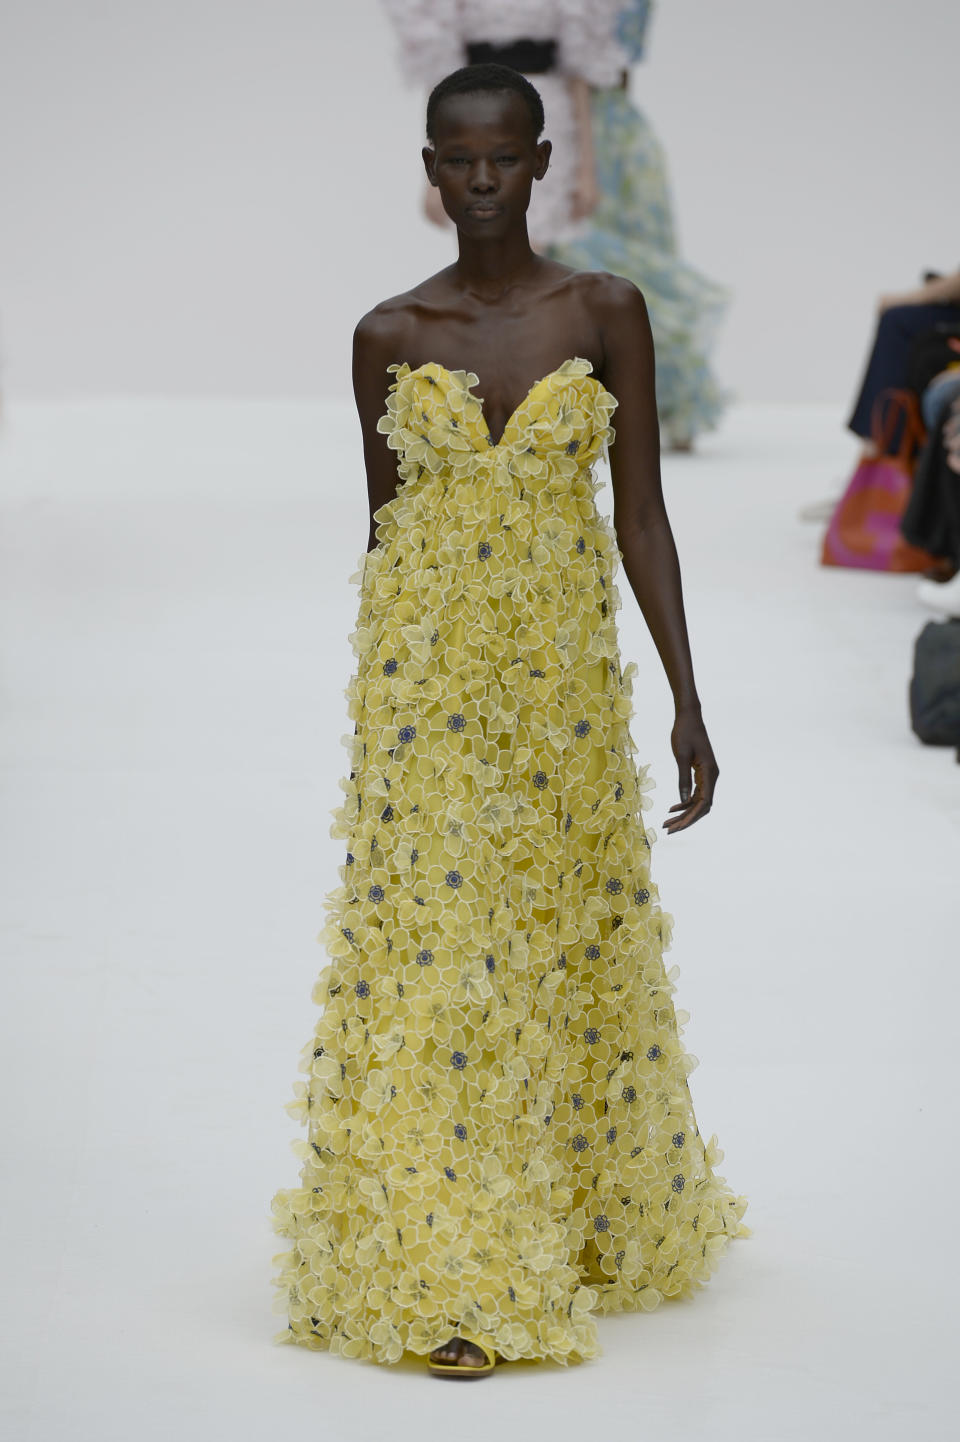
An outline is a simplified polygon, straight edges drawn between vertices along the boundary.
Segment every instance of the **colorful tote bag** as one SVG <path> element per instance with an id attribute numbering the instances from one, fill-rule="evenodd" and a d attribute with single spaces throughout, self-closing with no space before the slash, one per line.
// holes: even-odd
<path id="1" fill-rule="evenodd" d="M 872 435 L 878 454 L 861 459 L 831 519 L 824 538 L 821 561 L 825 565 L 895 572 L 922 572 L 933 564 L 933 558 L 926 552 L 908 544 L 900 533 L 900 523 L 911 493 L 913 460 L 925 434 L 914 393 L 902 390 L 887 390 L 878 397 L 872 416 Z"/>

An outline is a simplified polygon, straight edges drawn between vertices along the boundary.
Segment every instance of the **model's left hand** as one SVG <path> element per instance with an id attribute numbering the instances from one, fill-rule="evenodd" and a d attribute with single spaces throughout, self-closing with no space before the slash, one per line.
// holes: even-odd
<path id="1" fill-rule="evenodd" d="M 672 834 L 687 828 L 710 812 L 719 771 L 710 742 L 705 729 L 699 707 L 678 710 L 671 737 L 672 748 L 678 764 L 679 775 L 680 801 L 672 807 L 663 829 Z"/>

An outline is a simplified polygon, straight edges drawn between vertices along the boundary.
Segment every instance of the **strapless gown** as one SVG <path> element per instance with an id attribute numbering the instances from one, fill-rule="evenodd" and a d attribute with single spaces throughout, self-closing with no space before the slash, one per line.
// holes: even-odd
<path id="1" fill-rule="evenodd" d="M 621 667 L 615 620 L 617 545 L 611 526 L 597 515 L 593 464 L 608 440 L 616 401 L 576 358 L 534 384 L 494 445 L 470 373 L 397 365 L 381 427 L 398 456 L 399 491 L 376 515 L 378 544 L 362 561 L 355 675 L 350 684 L 350 773 L 334 830 L 347 844 L 339 888 L 329 897 L 324 941 L 329 961 L 313 994 L 322 1011 L 304 1054 L 293 1112 L 307 1124 L 299 1185 L 274 1197 L 274 1224 L 291 1246 L 276 1262 L 286 1340 L 386 1363 L 429 1351 L 458 1331 L 485 1335 L 501 1356 L 575 1361 L 597 1353 L 596 1314 L 688 1295 L 707 1279 L 732 1236 L 749 1234 L 741 1220 L 747 1205 L 714 1170 L 723 1153 L 698 1133 L 687 1077 L 697 1063 L 680 1041 L 685 1014 L 674 1008 L 675 971 L 663 967 L 670 926 L 649 875 L 649 843 L 641 818 L 647 779 L 635 762 L 630 727 L 633 666 Z"/>

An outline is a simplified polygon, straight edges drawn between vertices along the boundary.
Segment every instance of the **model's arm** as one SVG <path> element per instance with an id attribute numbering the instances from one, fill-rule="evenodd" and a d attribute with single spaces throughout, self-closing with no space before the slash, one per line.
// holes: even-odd
<path id="1" fill-rule="evenodd" d="M 377 544 L 373 517 L 375 512 L 395 496 L 397 484 L 397 454 L 388 447 L 386 437 L 377 430 L 377 422 L 385 412 L 387 394 L 392 378 L 387 371 L 388 365 L 406 358 L 402 353 L 403 333 L 395 318 L 374 310 L 362 319 L 354 332 L 353 355 L 353 388 L 361 426 L 370 518 L 367 545 L 368 552 Z"/>
<path id="2" fill-rule="evenodd" d="M 694 677 L 683 604 L 678 558 L 662 495 L 653 343 L 644 298 L 631 282 L 608 276 L 601 283 L 601 313 L 605 387 L 619 400 L 614 419 L 616 440 L 610 454 L 614 504 L 614 524 L 626 574 L 662 661 L 675 700 L 676 716 L 671 739 L 679 770 L 680 798 L 664 828 L 672 832 L 682 830 L 711 810 L 718 769 L 702 718 Z"/>

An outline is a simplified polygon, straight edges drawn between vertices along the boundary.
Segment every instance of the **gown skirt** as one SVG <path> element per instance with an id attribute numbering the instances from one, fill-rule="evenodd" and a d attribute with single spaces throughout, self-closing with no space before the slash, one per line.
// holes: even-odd
<path id="1" fill-rule="evenodd" d="M 398 364 L 380 427 L 398 456 L 398 494 L 376 513 L 378 544 L 362 560 L 358 625 L 351 638 L 358 664 L 348 689 L 350 772 L 333 827 L 347 847 L 339 887 L 328 897 L 323 941 L 329 961 L 313 992 L 320 1010 L 290 1110 L 305 1123 L 299 1184 L 273 1198 L 274 1226 L 290 1245 L 276 1260 L 284 1340 L 387 1364 L 430 1351 L 456 1333 L 482 1335 L 501 1357 L 577 1361 L 597 1354 L 596 1313 L 653 1307 L 697 1290 L 734 1236 L 747 1236 L 746 1204 L 715 1171 L 723 1153 L 698 1133 L 687 1077 L 697 1063 L 680 1041 L 686 1015 L 673 1005 L 676 971 L 663 965 L 671 927 L 650 877 L 644 770 L 636 766 L 630 728 L 635 665 L 621 666 L 616 625 L 616 537 L 595 506 L 594 462 L 609 441 L 615 400 L 577 358 L 534 384 L 495 444 L 488 432 L 474 374 Z"/>

